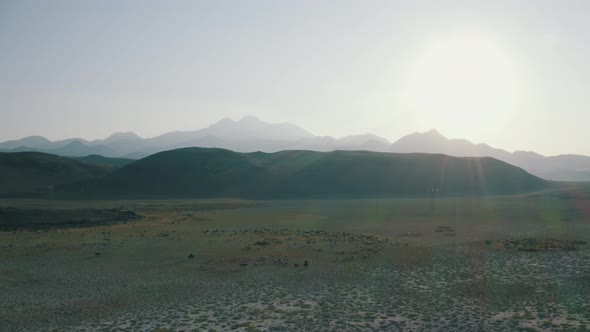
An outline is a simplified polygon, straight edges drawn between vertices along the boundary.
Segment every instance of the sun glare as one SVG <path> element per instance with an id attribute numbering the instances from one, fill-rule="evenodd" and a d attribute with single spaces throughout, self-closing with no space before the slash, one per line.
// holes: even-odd
<path id="1" fill-rule="evenodd" d="M 489 129 L 501 122 L 516 106 L 516 77 L 512 63 L 503 51 L 487 39 L 459 37 L 440 41 L 431 46 L 417 62 L 411 77 L 409 94 L 411 107 L 424 117 L 423 124 L 451 131 L 463 129 L 471 125 L 471 128 Z"/>

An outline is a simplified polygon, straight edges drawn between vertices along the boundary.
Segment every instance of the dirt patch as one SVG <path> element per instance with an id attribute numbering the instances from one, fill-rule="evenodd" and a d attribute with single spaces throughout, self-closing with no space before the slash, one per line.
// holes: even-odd
<path id="1" fill-rule="evenodd" d="M 499 248 L 519 250 L 522 251 L 552 251 L 573 250 L 577 250 L 579 246 L 587 243 L 584 241 L 573 241 L 569 240 L 547 239 L 525 238 L 527 239 L 509 240 L 502 240 L 496 241 L 495 246 Z"/>
<path id="2" fill-rule="evenodd" d="M 132 211 L 117 209 L 84 209 L 52 210 L 30 209 L 19 209 L 18 208 L 0 208 L 0 231 L 9 231 L 25 229 L 30 229 L 34 230 L 39 229 L 58 228 L 81 227 L 86 227 L 139 220 L 143 217 Z"/>
<path id="3" fill-rule="evenodd" d="M 318 259 L 324 263 L 331 262 L 342 262 L 361 261 L 381 255 L 382 251 L 387 247 L 404 245 L 387 238 L 366 234 L 357 234 L 346 232 L 333 232 L 322 230 L 268 229 L 207 229 L 202 232 L 210 238 L 215 238 L 221 242 L 229 243 L 242 249 L 233 257 L 221 259 L 208 259 L 202 266 L 202 270 L 221 270 L 249 268 L 268 265 L 290 266 L 294 268 L 302 268 L 309 267 L 312 259 Z M 222 249 L 227 250 L 229 245 L 225 245 Z"/>

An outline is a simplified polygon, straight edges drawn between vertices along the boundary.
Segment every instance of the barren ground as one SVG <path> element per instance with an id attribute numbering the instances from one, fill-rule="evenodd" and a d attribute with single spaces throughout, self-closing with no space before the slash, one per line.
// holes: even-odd
<path id="1" fill-rule="evenodd" d="M 130 211 L 143 217 L 125 220 L 125 214 L 102 224 L 100 219 L 86 225 L 0 230 L 0 331 L 65 330 L 145 331 L 150 330 L 196 331 L 379 330 L 582 330 L 590 328 L 590 264 L 590 240 L 590 198 L 561 197 L 549 194 L 536 195 L 487 198 L 439 198 L 433 208 L 429 199 L 290 201 L 77 201 L 62 202 L 18 200 L 0 201 L 0 208 L 13 208 L 65 220 L 77 220 L 81 211 L 92 211 L 103 217 L 103 211 Z"/>

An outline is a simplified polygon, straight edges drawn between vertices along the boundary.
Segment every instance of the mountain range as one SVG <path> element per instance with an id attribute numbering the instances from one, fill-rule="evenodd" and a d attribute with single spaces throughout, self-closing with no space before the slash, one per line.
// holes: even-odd
<path id="1" fill-rule="evenodd" d="M 531 192 L 553 187 L 555 183 L 541 179 L 519 168 L 490 157 L 454 157 L 438 154 L 402 154 L 362 151 L 342 151 L 322 152 L 295 150 L 266 153 L 260 152 L 242 153 L 216 148 L 183 148 L 161 152 L 120 166 L 107 165 L 110 158 L 95 158 L 85 161 L 38 152 L 0 153 L 0 197 L 53 197 L 61 199 L 189 198 L 303 199 L 324 198 L 369 198 L 373 197 L 428 196 L 435 187 L 437 196 L 514 194 Z M 102 165 L 90 164 L 98 160 Z"/>
<path id="2" fill-rule="evenodd" d="M 113 134 L 106 139 L 89 141 L 79 138 L 52 141 L 40 136 L 32 136 L 21 139 L 0 143 L 0 152 L 38 151 L 62 156 L 79 157 L 91 155 L 132 159 L 138 159 L 163 151 L 188 147 L 202 147 L 221 148 L 239 152 L 252 152 L 259 151 L 271 153 L 286 150 L 305 150 L 325 152 L 339 150 L 363 150 L 377 152 L 412 153 L 431 153 L 462 157 L 492 157 L 524 169 L 532 174 L 549 180 L 570 181 L 590 181 L 590 157 L 579 155 L 544 156 L 534 152 L 518 151 L 510 152 L 492 147 L 486 144 L 476 144 L 464 139 L 449 139 L 434 129 L 423 133 L 414 133 L 403 137 L 393 143 L 384 138 L 372 134 L 354 135 L 337 139 L 329 136 L 316 136 L 302 128 L 288 123 L 275 124 L 267 123 L 251 116 L 247 116 L 237 121 L 226 118 L 206 128 L 193 131 L 180 131 L 167 133 L 153 138 L 142 138 L 131 132 Z"/>

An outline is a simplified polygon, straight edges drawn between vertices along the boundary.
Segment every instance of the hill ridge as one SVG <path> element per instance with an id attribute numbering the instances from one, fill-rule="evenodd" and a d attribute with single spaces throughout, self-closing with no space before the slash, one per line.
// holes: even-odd
<path id="1" fill-rule="evenodd" d="M 82 194 L 93 197 L 111 197 L 144 198 L 155 197 L 277 199 L 302 198 L 353 198 L 426 195 L 429 188 L 438 187 L 441 195 L 491 195 L 529 192 L 546 188 L 550 183 L 532 175 L 521 169 L 490 157 L 453 157 L 440 154 L 425 154 L 421 153 L 401 154 L 382 152 L 340 150 L 328 152 L 293 150 L 270 153 L 257 152 L 241 153 L 219 148 L 183 148 L 157 153 L 128 165 L 102 178 L 60 188 L 65 195 L 78 196 Z"/>

